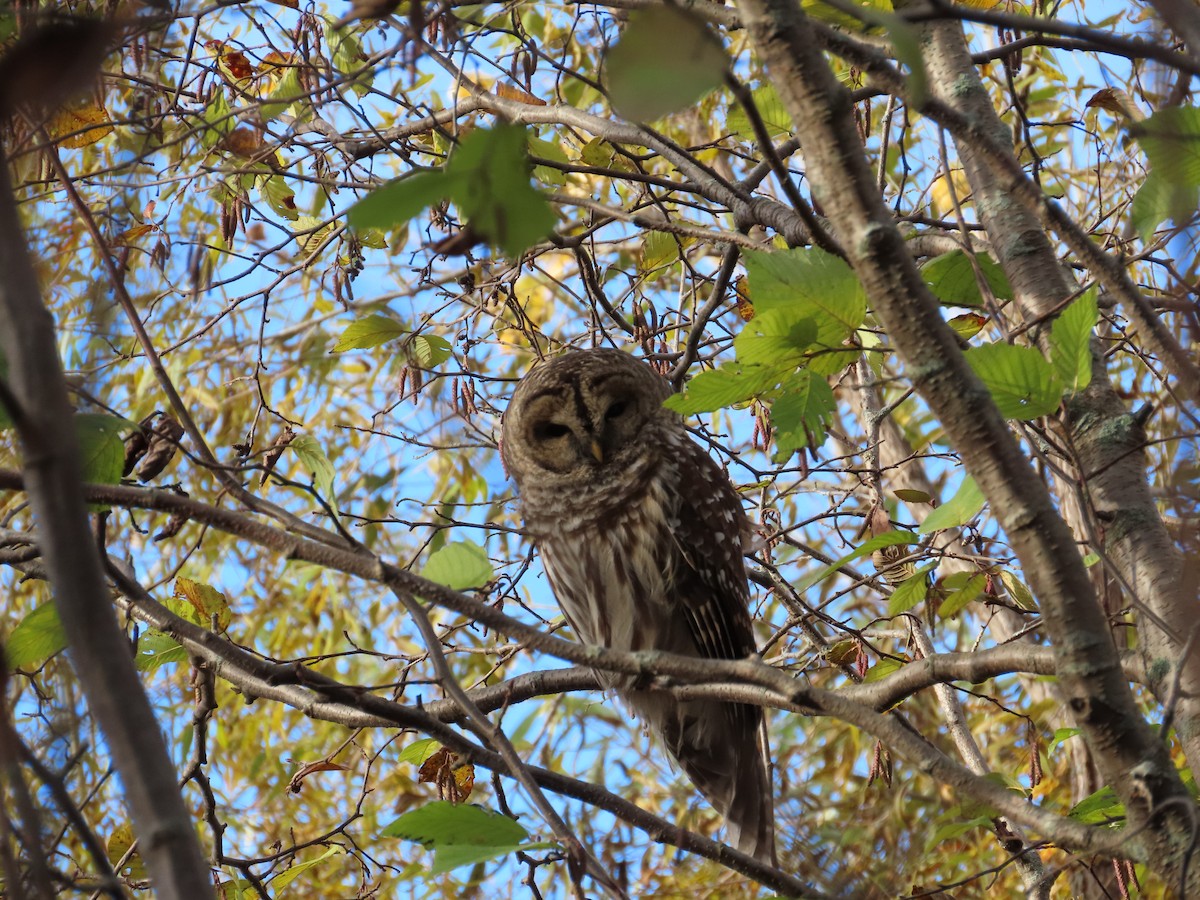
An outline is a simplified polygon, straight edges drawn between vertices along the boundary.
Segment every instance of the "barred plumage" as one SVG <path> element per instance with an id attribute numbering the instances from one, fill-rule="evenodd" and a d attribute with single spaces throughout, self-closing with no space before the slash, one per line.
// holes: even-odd
<path id="1" fill-rule="evenodd" d="M 622 650 L 657 649 L 701 658 L 738 659 L 755 654 L 742 545 L 750 530 L 738 496 L 722 470 L 688 435 L 679 417 L 662 406 L 671 386 L 645 364 L 618 350 L 576 351 L 533 369 L 518 386 L 504 419 L 502 457 L 520 492 L 526 530 L 538 545 L 547 575 L 564 614 L 580 640 Z M 732 844 L 764 861 L 774 862 L 773 805 L 766 756 L 764 717 L 759 707 L 714 701 L 677 701 L 666 693 L 634 690 L 628 677 L 604 676 L 664 744 L 697 788 L 727 820 Z"/>

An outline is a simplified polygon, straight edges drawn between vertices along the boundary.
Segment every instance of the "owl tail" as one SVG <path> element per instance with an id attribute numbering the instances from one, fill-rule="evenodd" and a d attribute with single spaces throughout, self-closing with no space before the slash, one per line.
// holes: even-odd
<path id="1" fill-rule="evenodd" d="M 726 820 L 729 842 L 745 853 L 768 865 L 776 866 L 773 795 L 766 752 L 765 722 L 760 708 L 716 701 L 693 701 L 677 702 L 660 694 L 634 692 L 627 697 L 638 714 L 663 741 L 670 754 L 695 786 Z"/>

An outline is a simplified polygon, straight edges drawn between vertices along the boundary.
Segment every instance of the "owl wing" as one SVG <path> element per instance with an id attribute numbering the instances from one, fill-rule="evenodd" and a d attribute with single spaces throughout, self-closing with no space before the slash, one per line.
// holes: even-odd
<path id="1" fill-rule="evenodd" d="M 722 469 L 695 442 L 685 438 L 681 449 L 678 521 L 673 533 L 685 563 L 675 574 L 675 587 L 690 631 L 700 655 L 717 659 L 742 659 L 756 652 L 748 605 L 749 597 L 743 555 L 743 534 L 748 524 L 739 498 Z"/>

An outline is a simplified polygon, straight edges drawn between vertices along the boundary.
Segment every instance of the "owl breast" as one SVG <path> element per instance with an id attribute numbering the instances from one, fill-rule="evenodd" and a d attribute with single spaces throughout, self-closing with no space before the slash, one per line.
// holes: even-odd
<path id="1" fill-rule="evenodd" d="M 669 649 L 661 646 L 662 627 L 673 612 L 669 601 L 678 566 L 684 561 L 672 536 L 677 517 L 673 491 L 658 477 L 650 478 L 644 489 L 635 491 L 603 515 L 580 522 L 577 528 L 546 532 L 539 541 L 545 571 L 568 620 L 581 640 L 618 650 Z M 680 647 L 674 652 L 690 652 Z"/>

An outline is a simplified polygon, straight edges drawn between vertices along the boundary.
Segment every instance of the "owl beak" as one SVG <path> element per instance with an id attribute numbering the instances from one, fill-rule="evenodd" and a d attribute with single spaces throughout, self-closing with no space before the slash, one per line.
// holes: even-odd
<path id="1" fill-rule="evenodd" d="M 603 450 L 598 440 L 593 438 L 590 443 L 590 450 L 592 455 L 598 463 L 603 463 L 604 459 Z"/>

